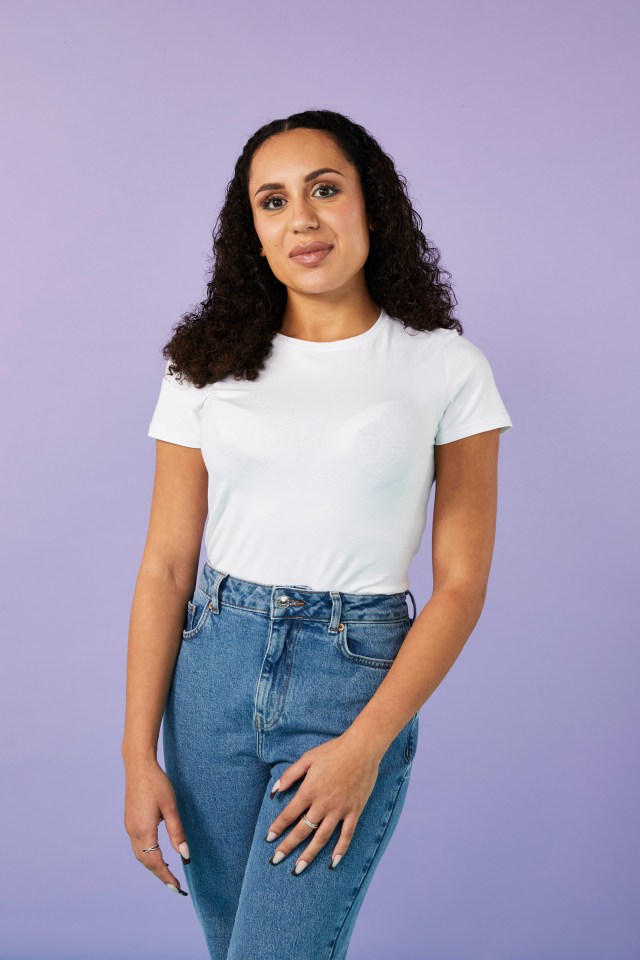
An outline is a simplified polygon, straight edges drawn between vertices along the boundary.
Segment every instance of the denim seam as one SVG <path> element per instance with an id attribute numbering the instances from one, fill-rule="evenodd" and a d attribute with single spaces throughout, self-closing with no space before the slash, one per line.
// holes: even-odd
<path id="1" fill-rule="evenodd" d="M 405 744 L 404 758 L 407 765 L 411 764 L 415 751 L 415 732 L 418 719 L 418 710 L 412 718 L 410 722 L 406 746 Z"/>
<path id="2" fill-rule="evenodd" d="M 346 637 L 343 634 L 338 644 L 339 649 L 342 654 L 348 661 L 378 669 L 389 669 L 394 662 L 394 659 L 368 657 L 356 654 L 349 650 L 348 645 L 348 629 L 345 629 Z M 400 621 L 382 621 L 386 623 L 395 623 L 405 621 L 410 625 L 410 619 L 405 617 Z M 364 622 L 368 623 L 372 621 L 343 621 L 347 628 L 349 623 L 356 623 L 360 624 Z"/>
<path id="3" fill-rule="evenodd" d="M 263 729 L 262 725 L 263 721 L 258 715 L 259 708 L 258 701 L 262 685 L 262 680 L 265 661 L 270 647 L 274 620 L 272 618 L 270 622 L 269 633 L 267 639 L 259 672 L 254 695 L 254 723 L 256 727 L 257 739 L 256 737 L 257 750 L 257 754 L 260 760 L 266 762 L 262 751 L 263 743 Z"/>
<path id="4" fill-rule="evenodd" d="M 347 649 L 343 639 L 339 644 L 340 651 L 347 661 L 364 666 L 368 666 L 375 669 L 386 669 L 390 668 L 394 661 L 393 659 L 373 658 L 369 658 L 354 654 Z"/>
<path id="5" fill-rule="evenodd" d="M 265 732 L 274 728 L 279 722 L 283 714 L 286 702 L 286 696 L 288 691 L 290 678 L 293 671 L 296 650 L 298 646 L 298 635 L 292 633 L 291 638 L 291 655 L 288 661 L 288 667 L 285 665 L 284 675 L 282 685 L 283 689 L 276 708 L 276 713 L 269 723 L 262 728 Z"/>
<path id="6" fill-rule="evenodd" d="M 271 612 L 267 609 L 254 607 L 242 604 L 237 604 L 226 602 L 220 599 L 219 604 L 220 608 L 224 606 L 230 608 L 259 614 L 268 617 Z"/>
<path id="7" fill-rule="evenodd" d="M 376 843 L 368 865 L 364 871 L 359 883 L 354 892 L 352 898 L 330 950 L 327 960 L 334 958 L 339 939 L 339 937 L 353 907 L 358 893 L 370 871 L 376 855 L 383 840 L 402 788 L 411 769 L 408 765 L 400 780 L 394 798 L 390 806 L 385 824 L 380 836 Z"/>
<path id="8" fill-rule="evenodd" d="M 201 633 L 213 612 L 209 604 L 210 600 L 205 606 L 198 622 L 190 631 L 182 631 L 182 638 L 187 641 L 189 641 L 193 639 Z"/>

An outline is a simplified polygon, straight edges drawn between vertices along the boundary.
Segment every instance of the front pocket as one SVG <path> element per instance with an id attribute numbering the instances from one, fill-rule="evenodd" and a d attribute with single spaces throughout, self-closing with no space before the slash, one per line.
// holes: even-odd
<path id="1" fill-rule="evenodd" d="M 395 621 L 358 621 L 344 622 L 342 630 L 338 631 L 338 647 L 345 658 L 354 663 L 380 669 L 390 669 L 411 626 L 409 617 Z"/>
<path id="2" fill-rule="evenodd" d="M 194 638 L 201 632 L 208 621 L 212 612 L 212 602 L 211 598 L 200 586 L 196 586 L 193 597 L 188 601 L 184 628 L 182 632 L 182 639 L 189 640 Z"/>

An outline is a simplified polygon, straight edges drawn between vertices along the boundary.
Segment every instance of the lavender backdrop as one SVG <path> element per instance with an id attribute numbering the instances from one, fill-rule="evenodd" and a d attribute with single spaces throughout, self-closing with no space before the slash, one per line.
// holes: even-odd
<path id="1" fill-rule="evenodd" d="M 631 960 L 638 956 L 638 449 L 638 245 L 638 4 L 577 2 L 322 3 L 4 2 L 0 46 L 2 97 L 3 498 L 2 598 L 6 629 L 2 672 L 2 957 L 6 960 L 205 960 L 204 942 L 190 900 L 174 897 L 134 860 L 123 826 L 123 772 L 120 755 L 128 616 L 148 520 L 155 444 L 145 436 L 164 368 L 159 349 L 180 313 L 203 297 L 211 232 L 236 156 L 247 137 L 266 120 L 315 106 L 341 110 L 368 127 L 395 158 L 446 268 L 452 270 L 464 332 L 486 352 L 515 426 L 501 441 L 499 520 L 490 589 L 481 620 L 453 670 L 422 709 L 420 742 L 405 812 L 358 920 L 349 960 Z M 431 589 L 430 525 L 412 569 L 412 587 L 421 608 Z M 166 859 L 181 869 L 161 827 Z"/>

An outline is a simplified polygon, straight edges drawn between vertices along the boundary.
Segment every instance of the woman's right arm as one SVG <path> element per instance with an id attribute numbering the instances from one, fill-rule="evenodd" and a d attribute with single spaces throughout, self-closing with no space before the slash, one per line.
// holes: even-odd
<path id="1" fill-rule="evenodd" d="M 136 858 L 166 883 L 179 887 L 179 883 L 164 862 L 160 848 L 144 855 L 141 849 L 158 843 L 158 824 L 163 818 L 173 846 L 180 853 L 179 846 L 186 838 L 178 815 L 172 786 L 156 759 L 160 726 L 180 644 L 187 602 L 192 596 L 196 580 L 203 532 L 207 513 L 207 472 L 200 449 L 156 440 L 156 464 L 148 533 L 134 591 L 129 628 L 126 687 L 126 706 L 122 751 L 126 777 L 125 826 Z"/>

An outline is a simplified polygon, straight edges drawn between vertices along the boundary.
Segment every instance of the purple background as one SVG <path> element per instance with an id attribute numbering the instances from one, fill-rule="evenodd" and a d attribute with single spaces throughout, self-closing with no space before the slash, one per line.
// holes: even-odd
<path id="1" fill-rule="evenodd" d="M 638 956 L 638 472 L 638 331 L 637 4 L 580 2 L 392 3 L 387 8 L 366 2 L 285 3 L 3 2 L 0 46 L 2 90 L 3 434 L 3 607 L 7 620 L 2 674 L 3 926 L 1 956 L 7 960 L 204 960 L 207 954 L 191 901 L 174 896 L 134 859 L 123 825 L 122 737 L 128 616 L 148 521 L 155 445 L 146 435 L 162 375 L 161 346 L 181 313 L 204 297 L 210 236 L 237 155 L 248 136 L 265 121 L 310 107 L 343 111 L 372 131 L 408 178 L 412 198 L 454 279 L 464 333 L 488 355 L 514 426 L 501 443 L 499 519 L 489 593 L 481 619 L 455 666 L 421 711 L 420 740 L 406 809 L 358 919 L 349 960 L 631 960 Z M 420 609 L 431 591 L 430 523 L 410 574 Z M 183 875 L 162 826 L 159 834 L 167 860 Z"/>

